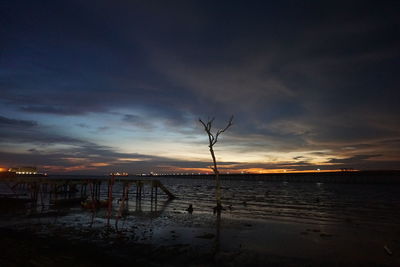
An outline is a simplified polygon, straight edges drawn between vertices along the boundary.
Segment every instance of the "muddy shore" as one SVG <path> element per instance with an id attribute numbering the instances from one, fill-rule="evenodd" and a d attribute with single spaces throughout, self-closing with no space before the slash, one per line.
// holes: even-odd
<path id="1" fill-rule="evenodd" d="M 0 265 L 3 266 L 327 266 L 326 262 L 325 263 L 302 259 L 276 256 L 272 255 L 263 255 L 246 251 L 231 253 L 215 253 L 195 250 L 188 244 L 182 244 L 167 246 L 157 246 L 146 244 L 141 244 L 127 243 L 122 240 L 101 244 L 93 242 L 71 240 L 61 235 L 50 237 L 41 236 L 25 230 L 21 231 L 6 229 L 0 229 L 2 240 L 0 247 L 2 254 L 0 258 Z M 328 266 L 337 266 L 333 264 L 328 264 Z"/>
<path id="2" fill-rule="evenodd" d="M 0 266 L 213 266 L 400 266 L 400 188 L 384 185 L 374 186 L 315 184 L 268 183 L 258 181 L 225 181 L 223 187 L 225 208 L 220 218 L 213 213 L 213 181 L 174 179 L 164 179 L 165 185 L 174 192 L 179 192 L 179 198 L 170 201 L 162 194 L 155 202 L 147 193 L 139 200 L 133 196 L 122 206 L 118 200 L 123 188 L 116 186 L 114 194 L 115 198 L 111 206 L 90 210 L 77 203 L 68 201 L 62 205 L 46 200 L 47 195 L 37 203 L 4 203 L 0 207 Z M 194 208 L 193 214 L 189 214 L 187 208 L 192 203 Z M 108 196 L 106 187 L 102 189 L 103 199 Z"/>
<path id="3" fill-rule="evenodd" d="M 183 213 L 164 218 L 160 223 L 154 221 L 150 224 L 136 222 L 135 227 L 121 227 L 117 228 L 113 225 L 100 224 L 94 227 L 80 224 L 73 226 L 67 221 L 60 220 L 56 223 L 43 220 L 26 223 L 8 224 L 0 227 L 1 245 L 0 266 L 399 266 L 400 258 L 398 254 L 400 243 L 397 237 L 383 237 L 395 255 L 387 255 L 383 248 L 383 241 L 377 237 L 385 234 L 379 231 L 374 234 L 366 235 L 365 229 L 360 229 L 355 224 L 350 231 L 342 228 L 330 228 L 325 225 L 311 225 L 294 223 L 236 220 L 224 218 L 219 222 L 215 220 L 216 216 L 200 214 L 191 217 Z M 211 220 L 204 220 L 205 216 Z"/>
<path id="4" fill-rule="evenodd" d="M 267 265 L 274 266 L 321 266 L 322 263 L 308 260 L 253 253 L 249 251 L 221 252 L 197 250 L 189 244 L 180 244 L 165 246 L 129 242 L 123 238 L 116 238 L 111 241 L 90 239 L 92 235 L 98 235 L 94 231 L 88 235 L 83 233 L 74 233 L 58 230 L 56 234 L 43 236 L 26 229 L 21 230 L 1 228 L 0 233 L 2 239 L 1 246 L 0 266 L 263 266 Z M 72 240 L 71 236 L 76 236 Z"/>

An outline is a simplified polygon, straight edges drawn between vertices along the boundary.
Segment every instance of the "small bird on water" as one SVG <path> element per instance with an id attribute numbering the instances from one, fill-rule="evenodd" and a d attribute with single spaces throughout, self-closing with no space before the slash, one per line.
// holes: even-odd
<path id="1" fill-rule="evenodd" d="M 185 210 L 188 211 L 189 214 L 192 214 L 193 212 L 193 207 L 191 203 L 188 208 Z"/>

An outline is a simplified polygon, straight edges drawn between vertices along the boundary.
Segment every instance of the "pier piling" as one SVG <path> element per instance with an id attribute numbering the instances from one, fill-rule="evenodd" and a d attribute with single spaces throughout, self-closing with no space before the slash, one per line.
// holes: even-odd
<path id="1" fill-rule="evenodd" d="M 92 202 L 98 202 L 102 200 L 102 192 L 101 186 L 103 182 L 107 182 L 107 189 L 103 190 L 106 199 L 103 200 L 112 201 L 115 194 L 114 188 L 114 184 L 121 183 L 123 187 L 120 200 L 129 201 L 129 191 L 134 186 L 136 190 L 136 201 L 139 202 L 145 197 L 150 195 L 151 202 L 157 202 L 159 188 L 166 194 L 169 199 L 174 199 L 175 197 L 160 181 L 156 180 L 121 179 L 115 182 L 115 177 L 98 179 L 73 179 L 42 177 L 17 177 L 4 177 L 0 178 L 0 182 L 6 183 L 9 188 L 13 191 L 16 198 L 20 197 L 17 193 L 18 190 L 27 190 L 30 201 L 34 204 L 39 204 L 44 205 L 45 200 L 54 203 L 62 200 L 66 200 L 83 199 L 89 197 Z M 78 194 L 78 198 L 74 197 Z"/>

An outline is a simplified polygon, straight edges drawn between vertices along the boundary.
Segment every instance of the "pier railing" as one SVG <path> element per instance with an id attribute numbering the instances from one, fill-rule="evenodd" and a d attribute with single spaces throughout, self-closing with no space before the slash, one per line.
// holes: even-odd
<path id="1" fill-rule="evenodd" d="M 7 194 L 7 198 L 13 198 L 17 199 L 22 196 L 16 192 L 20 189 L 23 189 L 29 193 L 28 199 L 34 202 L 43 199 L 43 195 L 47 195 L 50 201 L 67 201 L 73 197 L 76 201 L 87 199 L 93 202 L 105 201 L 110 202 L 116 197 L 123 201 L 127 200 L 130 196 L 134 195 L 139 202 L 144 196 L 144 187 L 150 188 L 150 194 L 151 200 L 157 200 L 159 189 L 167 195 L 168 199 L 174 199 L 175 195 L 166 188 L 159 180 L 145 179 L 133 179 L 124 177 L 120 179 L 116 177 L 92 178 L 65 178 L 43 177 L 17 177 L 1 177 L 0 182 L 6 184 L 13 194 Z M 113 192 L 115 184 L 122 184 L 122 192 L 119 192 L 120 196 Z M 100 186 L 107 185 L 107 195 L 103 200 L 104 192 Z"/>

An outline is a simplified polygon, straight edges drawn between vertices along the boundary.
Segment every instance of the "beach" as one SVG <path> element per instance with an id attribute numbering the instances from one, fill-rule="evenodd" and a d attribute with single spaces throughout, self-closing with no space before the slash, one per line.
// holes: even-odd
<path id="1" fill-rule="evenodd" d="M 0 267 L 150 266 L 297 266 L 371 266 L 400 267 L 400 1 L 102 1 L 60 0 L 54 1 L 0 0 Z"/>
<path id="2" fill-rule="evenodd" d="M 213 180 L 175 179 L 160 179 L 178 198 L 172 201 L 161 195 L 156 204 L 146 196 L 139 202 L 131 198 L 123 213 L 119 213 L 117 199 L 113 203 L 113 210 L 111 214 L 105 209 L 93 211 L 82 208 L 79 204 L 61 208 L 52 206 L 27 207 L 3 211 L 1 216 L 2 252 L 0 265 L 5 266 L 69 266 L 73 264 L 80 266 L 103 266 L 132 264 L 151 266 L 394 266 L 400 266 L 399 187 L 387 185 L 357 185 L 244 181 L 223 181 L 223 203 L 225 208 L 220 216 L 213 214 Z M 186 210 L 190 203 L 195 210 L 190 215 Z"/>

